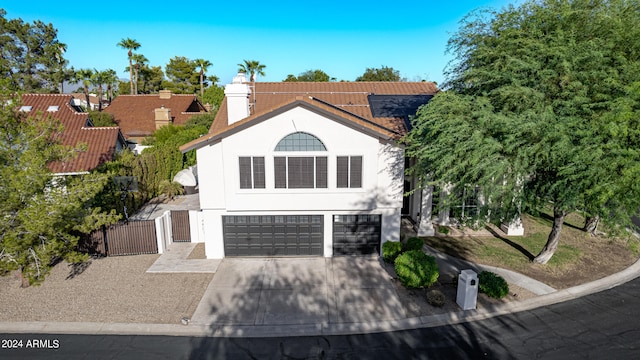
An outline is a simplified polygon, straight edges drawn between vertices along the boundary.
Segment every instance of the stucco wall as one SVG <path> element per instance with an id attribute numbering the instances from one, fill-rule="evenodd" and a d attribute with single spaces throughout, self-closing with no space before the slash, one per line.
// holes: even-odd
<path id="1" fill-rule="evenodd" d="M 222 242 L 222 224 L 219 216 L 225 214 L 240 215 L 277 214 L 325 214 L 325 256 L 331 256 L 332 246 L 331 215 L 342 214 L 383 214 L 382 241 L 399 241 L 400 211 L 402 205 L 404 152 L 394 144 L 362 132 L 303 108 L 296 107 L 197 150 L 200 203 L 203 214 L 207 258 L 221 258 L 224 254 Z M 274 189 L 274 156 L 289 156 L 328 156 L 328 189 Z M 238 160 L 239 156 L 265 156 L 266 189 L 240 189 Z M 336 156 L 363 156 L 362 188 L 336 188 L 336 160 Z M 314 152 L 274 152 L 275 147 L 282 138 L 294 132 L 306 132 L 320 139 L 328 151 Z"/>

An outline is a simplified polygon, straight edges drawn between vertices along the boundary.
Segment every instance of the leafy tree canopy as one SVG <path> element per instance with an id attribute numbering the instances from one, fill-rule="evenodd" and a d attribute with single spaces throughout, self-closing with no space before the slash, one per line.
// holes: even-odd
<path id="1" fill-rule="evenodd" d="M 409 173 L 422 177 L 425 182 L 436 181 L 458 188 L 477 186 L 483 199 L 478 215 L 469 221 L 481 225 L 484 221 L 509 222 L 516 217 L 520 209 L 535 210 L 552 203 L 554 210 L 554 223 L 546 245 L 534 261 L 546 264 L 557 248 L 564 217 L 570 212 L 583 209 L 588 216 L 599 216 L 611 223 L 627 223 L 640 205 L 640 187 L 636 179 L 640 178 L 640 45 L 636 39 L 640 34 L 640 3 L 627 0 L 541 0 L 508 7 L 499 12 L 488 10 L 473 13 L 466 17 L 457 33 L 450 39 L 448 49 L 456 58 L 448 70 L 447 91 L 439 94 L 418 112 L 413 129 L 407 138 L 407 154 L 418 160 Z"/>
<path id="2" fill-rule="evenodd" d="M 115 213 L 105 213 L 93 205 L 94 196 L 102 190 L 108 180 L 108 176 L 104 174 L 92 174 L 62 177 L 52 176 L 47 165 L 54 161 L 62 161 L 73 156 L 74 152 L 83 150 L 61 146 L 56 140 L 62 128 L 58 122 L 41 114 L 27 114 L 16 111 L 17 100 L 2 96 L 0 100 L 0 177 L 0 243 L 0 273 L 6 274 L 17 269 L 23 276 L 23 286 L 43 282 L 52 264 L 59 259 L 75 262 L 83 261 L 87 257 L 75 251 L 80 234 L 89 232 L 103 225 L 117 221 Z"/>
<path id="3" fill-rule="evenodd" d="M 0 76 L 11 80 L 7 85 L 10 90 L 19 90 L 27 92 L 58 92 L 58 86 L 62 80 L 67 79 L 71 76 L 66 69 L 68 63 L 63 56 L 67 46 L 57 40 L 57 30 L 51 25 L 38 20 L 28 24 L 21 19 L 5 19 L 6 11 L 0 8 Z"/>
<path id="4" fill-rule="evenodd" d="M 319 69 L 314 70 L 308 70 L 300 74 L 296 78 L 296 76 L 289 74 L 283 82 L 324 82 L 335 81 L 335 78 L 330 77 L 327 73 Z"/>
<path id="5" fill-rule="evenodd" d="M 163 82 L 163 86 L 164 88 L 172 91 L 177 94 L 195 94 L 199 89 L 199 72 L 197 69 L 197 64 L 185 57 L 179 56 L 171 58 L 165 69 L 168 80 Z"/>
<path id="6" fill-rule="evenodd" d="M 203 98 L 202 99 L 202 103 L 212 105 L 212 113 L 215 115 L 221 104 L 224 97 L 224 87 L 213 84 L 213 85 L 205 89 Z"/>
<path id="7" fill-rule="evenodd" d="M 100 111 L 96 111 L 92 110 L 93 111 L 89 111 L 89 117 L 91 121 L 95 127 L 111 127 L 118 126 L 112 114 Z"/>
<path id="8" fill-rule="evenodd" d="M 355 81 L 406 81 L 406 79 L 401 78 L 399 71 L 392 68 L 392 67 L 383 66 L 380 68 L 367 68 L 363 75 L 359 76 Z"/>

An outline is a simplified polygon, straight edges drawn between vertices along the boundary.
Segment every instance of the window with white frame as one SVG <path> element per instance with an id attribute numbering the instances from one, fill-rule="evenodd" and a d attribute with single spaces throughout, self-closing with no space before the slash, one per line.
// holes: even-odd
<path id="1" fill-rule="evenodd" d="M 461 219 L 472 218 L 478 214 L 478 189 L 475 187 L 466 187 L 461 190 L 457 189 L 452 190 L 458 192 L 456 198 L 459 199 L 459 202 L 455 204 L 450 204 L 449 216 L 453 218 Z"/>
<path id="2" fill-rule="evenodd" d="M 239 157 L 239 169 L 240 189 L 265 189 L 265 157 L 248 157 Z"/>
<path id="3" fill-rule="evenodd" d="M 273 159 L 274 162 L 275 188 L 288 188 L 292 189 L 307 188 L 327 188 L 327 156 L 292 157 L 278 156 Z"/>
<path id="4" fill-rule="evenodd" d="M 362 188 L 362 156 L 337 156 L 337 188 Z"/>
<path id="5" fill-rule="evenodd" d="M 274 156 L 274 172 L 275 188 L 303 189 L 304 188 L 327 188 L 328 184 L 327 179 L 327 168 L 328 160 L 327 156 L 284 156 Z M 284 137 L 273 150 L 277 152 L 322 152 L 326 151 L 325 145 L 314 135 L 303 132 L 295 132 Z"/>

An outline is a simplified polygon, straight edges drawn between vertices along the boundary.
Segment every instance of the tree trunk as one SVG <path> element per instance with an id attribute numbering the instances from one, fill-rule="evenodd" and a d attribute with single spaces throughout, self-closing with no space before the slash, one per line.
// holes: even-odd
<path id="1" fill-rule="evenodd" d="M 566 210 L 561 210 L 554 206 L 554 214 L 553 225 L 546 244 L 542 250 L 533 260 L 534 263 L 542 264 L 546 264 L 551 258 L 555 252 L 557 248 L 560 238 L 560 236 L 564 219 L 567 214 Z"/>
<path id="2" fill-rule="evenodd" d="M 130 73 L 130 94 L 132 95 L 134 94 L 133 75 L 133 66 L 131 57 L 132 55 L 131 49 L 129 52 L 129 61 L 130 67 L 129 65 Z"/>
<path id="3" fill-rule="evenodd" d="M 204 103 L 203 96 L 203 72 L 201 69 L 200 74 L 200 87 L 201 99 Z"/>
<path id="4" fill-rule="evenodd" d="M 590 236 L 596 236 L 597 234 L 597 230 L 599 223 L 599 216 L 595 215 L 597 216 L 587 216 L 585 219 L 585 224 L 583 228 L 585 232 L 589 233 Z"/>
<path id="5" fill-rule="evenodd" d="M 100 84 L 98 88 L 99 92 L 98 99 L 99 104 L 98 111 L 101 112 L 102 110 L 102 92 L 103 94 L 102 88 L 102 84 Z"/>
<path id="6" fill-rule="evenodd" d="M 138 85 L 139 69 L 139 65 L 140 64 L 136 63 L 135 68 L 135 84 L 134 89 L 135 93 L 133 94 L 137 95 L 138 93 Z"/>
<path id="7" fill-rule="evenodd" d="M 91 111 L 92 109 L 91 110 L 90 98 L 88 90 L 88 86 L 86 85 L 85 84 L 84 89 L 85 97 L 87 105 L 87 112 Z"/>

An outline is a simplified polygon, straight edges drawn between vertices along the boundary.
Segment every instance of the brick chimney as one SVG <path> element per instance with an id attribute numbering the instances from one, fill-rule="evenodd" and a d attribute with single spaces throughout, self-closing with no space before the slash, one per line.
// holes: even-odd
<path id="1" fill-rule="evenodd" d="M 171 90 L 160 90 L 159 93 L 159 98 L 162 99 L 170 99 L 172 95 L 172 94 Z"/>
<path id="2" fill-rule="evenodd" d="M 245 118 L 250 115 L 249 103 L 249 99 L 251 91 L 244 73 L 238 73 L 236 77 L 234 77 L 231 84 L 227 84 L 224 91 L 227 101 L 228 125 L 232 124 Z"/>
<path id="3" fill-rule="evenodd" d="M 172 123 L 171 110 L 167 108 L 165 108 L 163 104 L 161 107 L 162 108 L 158 108 L 154 109 L 155 115 L 155 121 L 156 129 L 158 129 L 162 127 Z"/>

